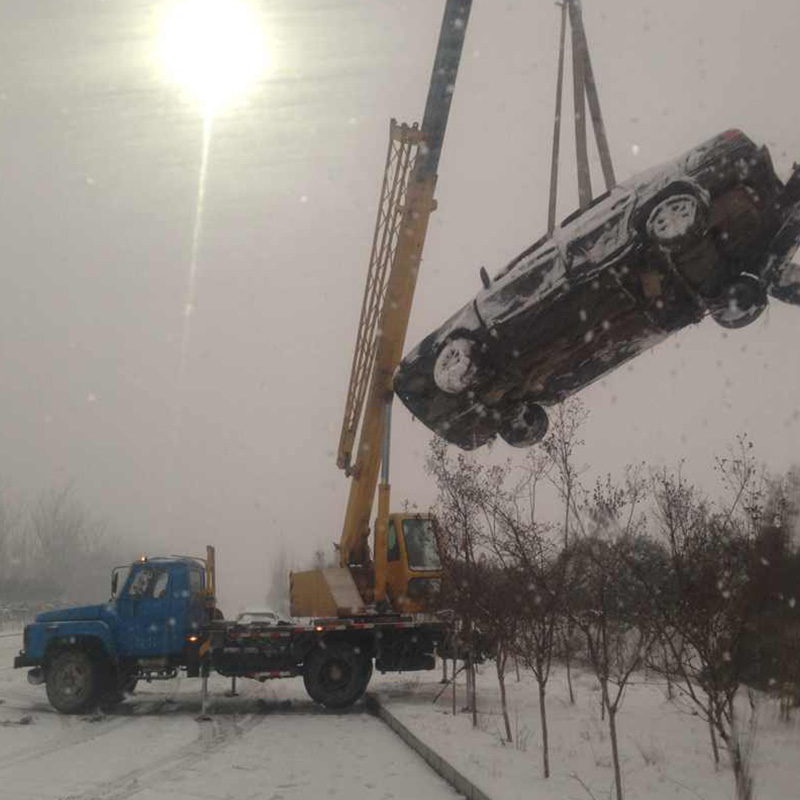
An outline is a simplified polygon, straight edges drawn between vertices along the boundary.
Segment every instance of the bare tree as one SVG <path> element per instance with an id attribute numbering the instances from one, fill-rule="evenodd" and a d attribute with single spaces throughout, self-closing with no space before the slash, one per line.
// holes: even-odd
<path id="1" fill-rule="evenodd" d="M 549 458 L 551 466 L 547 474 L 562 499 L 564 514 L 562 534 L 563 545 L 566 550 L 570 546 L 573 522 L 580 526 L 582 521 L 577 513 L 577 494 L 580 489 L 580 477 L 582 469 L 578 467 L 575 461 L 577 451 L 584 443 L 581 437 L 581 430 L 588 416 L 588 412 L 578 398 L 571 398 L 557 406 L 551 417 L 551 428 L 549 434 L 542 443 L 542 448 Z M 571 670 L 571 664 L 573 652 L 572 619 L 570 615 L 566 615 L 561 644 L 565 662 L 570 703 L 574 705 L 575 701 Z"/>
<path id="2" fill-rule="evenodd" d="M 489 559 L 482 559 L 482 601 L 477 609 L 480 627 L 492 631 L 493 655 L 501 700 L 501 710 L 503 717 L 507 742 L 513 742 L 508 706 L 505 678 L 508 665 L 516 647 L 519 625 L 519 610 L 518 583 L 515 576 L 496 561 L 492 563 Z"/>
<path id="3" fill-rule="evenodd" d="M 563 552 L 549 540 L 553 530 L 551 526 L 538 520 L 536 514 L 537 489 L 550 464 L 548 457 L 532 449 L 526 456 L 522 480 L 508 493 L 497 494 L 490 536 L 491 547 L 506 576 L 507 582 L 515 587 L 515 661 L 519 660 L 532 671 L 538 683 L 542 740 L 543 773 L 546 778 L 550 775 L 548 729 L 546 707 L 546 690 L 555 649 L 555 638 L 562 615 L 568 562 Z"/>
<path id="4" fill-rule="evenodd" d="M 472 714 L 473 726 L 477 726 L 477 704 L 475 678 L 476 653 L 482 649 L 483 632 L 478 627 L 479 618 L 486 615 L 483 599 L 486 588 L 487 564 L 481 558 L 480 547 L 485 538 L 486 509 L 489 505 L 486 499 L 487 485 L 501 486 L 502 479 L 497 472 L 482 466 L 462 453 L 453 458 L 448 453 L 447 446 L 443 439 L 435 438 L 431 441 L 426 470 L 435 478 L 439 492 L 434 511 L 438 543 L 442 561 L 443 581 L 439 603 L 455 615 L 458 629 L 459 648 L 467 678 L 468 707 Z M 456 679 L 456 671 L 454 667 L 452 680 Z"/>
<path id="5" fill-rule="evenodd" d="M 719 743 L 729 753 L 739 799 L 746 800 L 752 796 L 752 778 L 748 756 L 750 749 L 738 718 L 735 701 L 749 667 L 748 633 L 765 601 L 754 580 L 752 525 L 757 518 L 752 500 L 758 495 L 750 483 L 761 477 L 745 460 L 732 466 L 723 462 L 721 469 L 727 470 L 726 485 L 731 491 L 727 503 L 713 506 L 678 474 L 662 472 L 655 476 L 653 486 L 658 522 L 669 553 L 669 584 L 660 595 L 656 606 L 663 628 L 679 636 L 666 636 L 682 697 L 689 702 L 708 724 L 715 764 L 719 764 Z M 680 641 L 685 645 L 678 651 L 674 641 Z"/>
<path id="6" fill-rule="evenodd" d="M 636 471 L 627 471 L 625 483 L 617 486 L 610 479 L 596 484 L 589 510 L 592 527 L 590 534 L 575 541 L 570 549 L 576 572 L 576 582 L 571 588 L 570 613 L 585 639 L 589 661 L 600 683 L 602 708 L 607 711 L 617 800 L 623 799 L 617 716 L 630 678 L 643 664 L 658 632 L 649 609 L 649 595 L 637 581 L 631 565 L 636 563 L 654 579 L 658 574 L 657 550 L 644 535 L 644 519 L 638 510 L 644 495 L 644 485 Z"/>

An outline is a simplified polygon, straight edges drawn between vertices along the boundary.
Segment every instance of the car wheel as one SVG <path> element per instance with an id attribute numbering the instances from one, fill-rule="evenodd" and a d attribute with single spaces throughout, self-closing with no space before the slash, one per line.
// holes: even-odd
<path id="1" fill-rule="evenodd" d="M 76 714 L 85 712 L 94 706 L 100 689 L 101 677 L 98 665 L 87 652 L 79 649 L 70 649 L 61 651 L 51 662 L 46 669 L 46 689 L 49 701 L 56 710 L 65 714 Z"/>
<path id="2" fill-rule="evenodd" d="M 446 394 L 457 395 L 465 391 L 474 383 L 477 372 L 476 353 L 477 343 L 471 339 L 461 337 L 452 339 L 446 342 L 439 353 L 434 364 L 433 373 L 434 380 L 439 389 Z"/>
<path id="3" fill-rule="evenodd" d="M 736 329 L 744 327 L 755 321 L 763 312 L 767 305 L 767 295 L 764 287 L 758 278 L 748 273 L 743 273 L 724 290 L 721 300 L 711 309 L 711 315 L 715 322 L 725 329 Z"/>
<path id="4" fill-rule="evenodd" d="M 698 195 L 687 187 L 679 186 L 666 191 L 649 205 L 644 228 L 648 239 L 659 246 L 670 250 L 682 247 L 699 239 L 705 231 L 707 216 L 706 205 Z"/>
<path id="5" fill-rule="evenodd" d="M 503 419 L 499 432 L 504 441 L 512 446 L 521 448 L 530 447 L 541 441 L 547 433 L 549 426 L 549 418 L 544 408 L 539 404 L 529 401 L 523 400 L 512 406 Z"/>
<path id="6" fill-rule="evenodd" d="M 321 647 L 312 652 L 306 663 L 304 673 L 304 683 L 309 696 L 316 702 L 329 708 L 342 709 L 355 703 L 364 693 L 370 677 L 370 663 L 349 644 L 341 643 L 332 643 L 323 648 Z"/>

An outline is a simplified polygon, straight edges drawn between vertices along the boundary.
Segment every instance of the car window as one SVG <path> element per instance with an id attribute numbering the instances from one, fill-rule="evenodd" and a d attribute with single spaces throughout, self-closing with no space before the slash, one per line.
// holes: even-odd
<path id="1" fill-rule="evenodd" d="M 499 280 L 509 272 L 521 265 L 529 258 L 535 258 L 539 255 L 535 251 L 539 250 L 549 240 L 550 236 L 546 234 L 517 256 L 495 275 L 494 280 Z"/>
<path id="2" fill-rule="evenodd" d="M 626 201 L 621 201 L 616 203 L 605 212 L 588 217 L 578 225 L 573 236 L 566 239 L 566 256 L 571 275 L 579 275 L 583 269 L 599 265 L 625 247 L 631 239 L 626 223 L 629 209 Z"/>
<path id="3" fill-rule="evenodd" d="M 578 208 L 562 220 L 559 226 L 561 229 L 592 209 L 609 197 L 611 191 L 606 191 L 593 199 L 589 205 L 584 209 Z"/>
<path id="4" fill-rule="evenodd" d="M 521 308 L 534 306 L 553 291 L 564 285 L 565 271 L 564 261 L 558 248 L 553 244 L 549 244 L 519 262 L 515 268 L 493 284 L 487 292 L 478 296 L 478 310 L 485 323 L 490 326 L 501 324 L 508 318 L 516 315 Z"/>

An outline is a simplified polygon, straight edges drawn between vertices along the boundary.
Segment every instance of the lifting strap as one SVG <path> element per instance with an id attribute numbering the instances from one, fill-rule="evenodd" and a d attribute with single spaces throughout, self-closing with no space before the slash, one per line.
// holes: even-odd
<path id="1" fill-rule="evenodd" d="M 552 234 L 555 227 L 558 180 L 558 173 L 560 150 L 560 136 L 563 88 L 565 41 L 567 14 L 566 3 L 561 3 L 561 24 L 556 95 L 556 102 L 552 152 L 550 190 L 548 217 L 548 235 Z"/>
<path id="2" fill-rule="evenodd" d="M 579 204 L 581 211 L 589 206 L 592 199 L 591 175 L 588 154 L 588 140 L 586 126 L 586 109 L 587 101 L 593 125 L 593 130 L 606 186 L 609 191 L 616 185 L 616 181 L 596 84 L 594 77 L 581 11 L 580 0 L 565 0 L 560 4 L 562 12 L 554 130 L 548 215 L 548 233 L 552 234 L 555 228 L 558 180 L 558 166 L 560 151 L 560 127 L 562 107 L 566 21 L 568 11 L 571 30 L 575 132 Z"/>

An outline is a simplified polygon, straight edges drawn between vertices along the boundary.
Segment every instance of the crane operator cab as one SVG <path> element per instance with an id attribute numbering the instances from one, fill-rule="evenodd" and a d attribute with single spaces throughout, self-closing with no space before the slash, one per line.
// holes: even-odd
<path id="1" fill-rule="evenodd" d="M 441 562 L 432 519 L 423 515 L 391 514 L 387 525 L 386 546 L 386 595 L 388 603 L 396 610 L 402 613 L 424 612 L 434 599 L 441 587 Z"/>
<path id="2" fill-rule="evenodd" d="M 353 553 L 347 563 L 320 569 L 290 573 L 291 614 L 295 617 L 348 617 L 374 613 L 418 614 L 432 610 L 441 586 L 441 563 L 433 520 L 429 516 L 406 513 L 391 513 L 383 526 L 376 520 L 373 544 L 374 560 L 365 545 L 359 555 Z"/>

